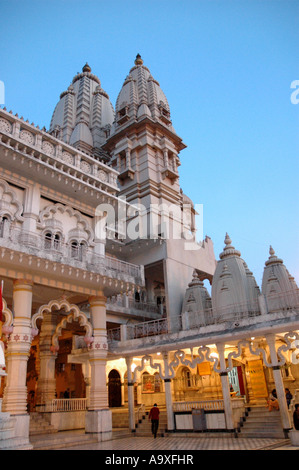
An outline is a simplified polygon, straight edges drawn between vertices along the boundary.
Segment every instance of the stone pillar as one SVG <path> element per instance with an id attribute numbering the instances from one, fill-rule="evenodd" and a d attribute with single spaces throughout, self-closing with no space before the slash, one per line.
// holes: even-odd
<path id="1" fill-rule="evenodd" d="M 15 280 L 13 284 L 14 323 L 14 328 L 9 340 L 7 352 L 7 384 L 4 392 L 3 405 L 4 410 L 13 414 L 22 414 L 27 413 L 27 389 L 26 385 L 27 367 L 27 362 L 29 357 L 31 344 L 31 321 L 32 299 L 32 282 L 24 280 Z"/>
<path id="2" fill-rule="evenodd" d="M 292 428 L 290 421 L 288 409 L 285 395 L 285 391 L 282 377 L 279 364 L 278 366 L 278 360 L 275 345 L 275 334 L 266 335 L 266 340 L 269 347 L 273 373 L 274 383 L 275 381 L 275 387 L 279 404 L 281 419 L 284 432 L 287 436 L 288 431 Z"/>
<path id="3" fill-rule="evenodd" d="M 91 372 L 91 383 L 88 410 L 86 413 L 86 432 L 96 434 L 99 441 L 103 441 L 111 439 L 112 435 L 112 414 L 108 407 L 108 392 L 106 382 L 106 365 L 108 345 L 107 344 L 106 319 L 106 297 L 100 295 L 89 298 L 91 318 L 94 334 L 94 339 L 89 353 Z"/>
<path id="4" fill-rule="evenodd" d="M 131 168 L 131 151 L 128 147 L 125 151 L 126 153 L 126 168 L 132 169 Z"/>
<path id="5" fill-rule="evenodd" d="M 132 370 L 132 359 L 133 358 L 130 357 L 126 358 L 127 369 L 128 391 L 128 397 L 129 419 L 129 427 L 132 432 L 135 432 L 136 428 L 135 427 L 135 417 L 134 396 L 134 386 Z"/>
<path id="6" fill-rule="evenodd" d="M 24 211 L 23 215 L 24 219 L 24 225 L 23 227 L 26 232 L 31 232 L 32 234 L 36 232 L 36 224 L 39 216 L 40 206 L 40 188 L 38 184 L 34 184 L 36 185 L 31 186 L 25 191 Z"/>
<path id="7" fill-rule="evenodd" d="M 37 385 L 37 405 L 45 404 L 56 398 L 56 394 L 55 362 L 57 355 L 51 351 L 52 337 L 54 335 L 56 327 L 56 322 L 57 314 L 52 312 L 48 313 L 45 312 L 43 316 L 43 320 L 41 328 L 40 339 L 40 372 Z"/>
<path id="8" fill-rule="evenodd" d="M 225 349 L 225 343 L 220 343 L 216 345 L 218 350 L 220 365 L 220 371 L 221 369 L 220 375 L 222 390 L 224 406 L 226 425 L 227 430 L 232 431 L 234 430 L 234 424 L 232 407 L 230 395 L 230 388 L 229 384 L 228 373 L 226 370 L 226 366 L 224 353 Z"/>
<path id="9" fill-rule="evenodd" d="M 13 286 L 14 324 L 13 332 L 10 337 L 8 344 L 6 360 L 7 374 L 7 380 L 3 398 L 2 410 L 9 413 L 15 417 L 15 437 L 22 446 L 29 442 L 29 421 L 30 417 L 27 411 L 27 388 L 26 384 L 27 370 L 27 364 L 30 353 L 31 341 L 31 326 L 32 296 L 33 282 L 25 280 L 14 280 Z"/>
<path id="10" fill-rule="evenodd" d="M 87 408 L 89 407 L 90 393 L 91 378 L 90 365 L 89 361 L 86 361 L 82 362 L 82 372 L 84 377 L 84 381 L 86 389 Z"/>
<path id="11" fill-rule="evenodd" d="M 165 398 L 167 414 L 167 427 L 168 431 L 173 431 L 174 429 L 174 424 L 173 403 L 172 394 L 171 379 L 169 376 L 169 356 L 168 352 L 163 354 L 164 366 L 164 378 Z"/>

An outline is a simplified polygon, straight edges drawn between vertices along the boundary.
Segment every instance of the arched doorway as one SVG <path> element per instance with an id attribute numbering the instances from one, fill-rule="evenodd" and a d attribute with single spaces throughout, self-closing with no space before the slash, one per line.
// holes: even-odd
<path id="1" fill-rule="evenodd" d="M 121 380 L 119 372 L 117 370 L 113 369 L 114 370 L 111 370 L 108 376 L 108 391 L 109 403 L 109 407 L 120 407 L 121 405 Z"/>

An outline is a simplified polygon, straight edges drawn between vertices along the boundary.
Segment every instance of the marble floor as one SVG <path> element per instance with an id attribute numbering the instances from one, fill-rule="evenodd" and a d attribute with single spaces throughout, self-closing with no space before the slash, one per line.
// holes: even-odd
<path id="1" fill-rule="evenodd" d="M 295 450 L 299 450 L 299 447 L 293 447 L 288 439 L 262 438 L 235 438 L 232 436 L 216 437 L 202 436 L 190 437 L 170 436 L 157 438 L 149 437 L 126 436 L 121 438 L 115 438 L 111 440 L 103 442 L 91 442 L 86 441 L 78 442 L 78 432 L 67 432 L 54 435 L 43 436 L 43 443 L 49 446 L 49 450 L 87 450 L 110 451 L 144 451 L 148 452 L 153 451 L 172 451 L 182 452 L 204 450 L 210 451 L 217 450 Z M 51 446 L 51 442 L 57 442 L 57 437 L 59 437 L 60 444 Z M 38 447 L 38 438 L 34 439 L 34 447 Z M 67 445 L 63 446 L 64 438 Z M 74 445 L 72 445 L 72 436 L 74 440 Z"/>
<path id="2" fill-rule="evenodd" d="M 290 447 L 286 441 L 282 444 L 282 440 L 268 439 L 256 439 L 252 438 L 248 439 L 222 438 L 176 438 L 158 438 L 160 439 L 136 437 L 134 438 L 125 438 L 102 443 L 89 444 L 73 447 L 69 447 L 65 450 L 118 450 L 134 451 L 143 450 L 147 451 L 156 450 L 154 451 L 163 450 L 179 451 L 198 450 L 256 450 L 277 448 L 278 449 Z M 292 448 L 298 450 L 299 448 Z"/>

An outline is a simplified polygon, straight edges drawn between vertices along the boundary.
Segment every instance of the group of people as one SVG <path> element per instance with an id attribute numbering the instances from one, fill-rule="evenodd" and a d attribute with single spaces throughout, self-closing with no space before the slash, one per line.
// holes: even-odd
<path id="1" fill-rule="evenodd" d="M 269 396 L 268 403 L 269 411 L 271 411 L 274 409 L 279 410 L 279 403 L 277 397 L 276 389 L 273 389 Z M 293 396 L 288 388 L 286 388 L 285 391 L 285 395 L 287 403 L 288 409 L 289 407 L 289 406 L 293 397 Z"/>
<path id="2" fill-rule="evenodd" d="M 279 410 L 279 403 L 277 398 L 277 394 L 275 389 L 273 389 L 269 397 L 268 402 L 269 411 L 271 411 L 274 409 Z M 295 408 L 293 414 L 293 420 L 294 428 L 299 431 L 299 404 L 295 404 Z M 285 391 L 285 395 L 287 403 L 288 409 L 289 407 L 293 396 L 288 388 L 286 388 Z"/>

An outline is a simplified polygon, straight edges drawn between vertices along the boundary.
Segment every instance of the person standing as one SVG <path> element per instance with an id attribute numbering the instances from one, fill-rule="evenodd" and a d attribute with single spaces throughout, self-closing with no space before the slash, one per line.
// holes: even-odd
<path id="1" fill-rule="evenodd" d="M 271 393 L 268 401 L 269 411 L 273 411 L 271 410 L 274 409 L 279 410 L 279 403 L 277 398 L 277 394 L 275 389 L 273 389 Z"/>
<path id="2" fill-rule="evenodd" d="M 149 419 L 151 419 L 152 427 L 152 433 L 154 436 L 154 438 L 156 438 L 159 425 L 159 417 L 160 411 L 156 403 L 155 403 L 153 407 L 151 409 L 149 415 Z"/>

